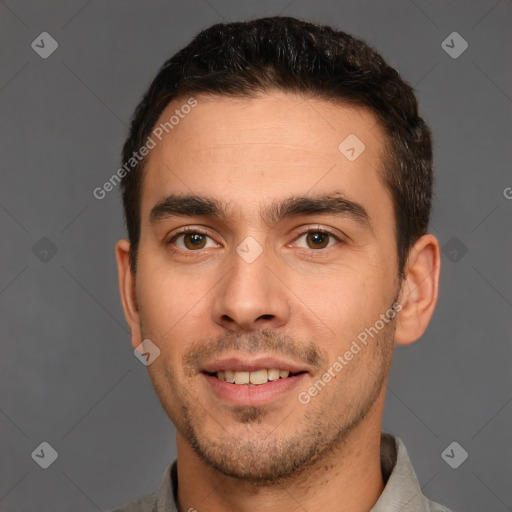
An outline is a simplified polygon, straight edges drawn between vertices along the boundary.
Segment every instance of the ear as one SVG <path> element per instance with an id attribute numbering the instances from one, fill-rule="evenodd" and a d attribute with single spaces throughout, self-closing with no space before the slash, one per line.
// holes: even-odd
<path id="1" fill-rule="evenodd" d="M 120 294 L 125 317 L 130 329 L 133 349 L 142 343 L 142 335 L 140 327 L 140 320 L 138 306 L 136 301 L 135 288 L 135 277 L 132 272 L 130 262 L 130 241 L 123 239 L 118 241 L 115 248 L 116 252 L 116 257 L 118 269 L 118 274 Z"/>
<path id="2" fill-rule="evenodd" d="M 430 234 L 426 234 L 419 238 L 409 252 L 399 297 L 399 302 L 401 309 L 398 315 L 395 332 L 395 343 L 401 345 L 407 345 L 417 340 L 425 331 L 429 323 L 436 305 L 438 296 L 441 261 L 439 243 L 436 237 Z"/>

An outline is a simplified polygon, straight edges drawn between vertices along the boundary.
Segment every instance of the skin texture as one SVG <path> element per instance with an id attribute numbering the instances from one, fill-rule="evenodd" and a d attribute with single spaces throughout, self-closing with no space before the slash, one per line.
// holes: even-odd
<path id="1" fill-rule="evenodd" d="M 382 156 L 387 139 L 369 110 L 278 92 L 247 99 L 199 96 L 197 106 L 151 151 L 146 164 L 141 207 L 141 232 L 136 276 L 129 271 L 129 242 L 121 239 L 116 246 L 122 302 L 135 349 L 146 337 L 159 347 L 161 354 L 147 369 L 161 404 L 177 428 L 179 510 L 240 511 L 284 510 L 369 511 L 383 489 L 379 451 L 386 383 L 395 343 L 409 344 L 422 335 L 431 317 L 437 298 L 440 265 L 439 244 L 433 235 L 425 235 L 412 247 L 402 282 L 398 277 L 395 225 L 391 200 L 383 181 Z M 260 356 L 275 356 L 306 371 L 296 386 L 261 405 L 237 405 L 217 395 L 201 371 L 205 364 L 225 355 L 249 363 Z M 337 192 L 366 210 L 368 223 L 348 214 L 318 213 L 287 217 L 273 223 L 259 215 L 271 204 L 295 196 L 316 197 Z M 169 194 L 192 194 L 213 198 L 224 206 L 226 217 L 169 216 L 150 222 L 150 210 Z M 359 333 L 372 326 L 397 301 L 401 310 L 306 404 L 297 400 L 349 349 Z M 366 145 L 362 155 L 350 162 L 337 148 L 349 134 L 354 134 Z M 251 236 L 263 251 L 251 264 L 241 257 L 236 248 Z M 187 100 L 174 100 L 160 116 L 163 122 Z M 184 227 L 196 228 L 206 236 L 178 235 Z M 334 236 L 314 235 L 327 230 Z"/>

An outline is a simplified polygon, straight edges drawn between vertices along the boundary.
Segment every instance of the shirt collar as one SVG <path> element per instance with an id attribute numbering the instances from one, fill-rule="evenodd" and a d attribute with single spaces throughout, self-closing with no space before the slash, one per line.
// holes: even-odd
<path id="1" fill-rule="evenodd" d="M 416 475 L 404 444 L 401 439 L 388 433 L 383 432 L 381 436 L 381 467 L 386 481 L 386 473 L 389 475 L 383 491 L 370 512 L 388 512 L 392 511 L 409 512 L 430 512 L 430 501 L 423 495 Z"/>

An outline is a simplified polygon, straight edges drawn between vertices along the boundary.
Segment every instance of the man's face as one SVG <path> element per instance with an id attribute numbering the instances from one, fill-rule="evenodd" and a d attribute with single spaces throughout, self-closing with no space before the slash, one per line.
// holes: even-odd
<path id="1" fill-rule="evenodd" d="M 142 330 L 133 336 L 134 345 L 148 337 L 162 353 L 147 369 L 161 403 L 176 426 L 179 438 L 188 442 L 204 462 L 225 474 L 259 483 L 289 475 L 315 461 L 356 426 L 375 420 L 382 408 L 385 384 L 393 349 L 394 320 L 381 321 L 399 293 L 394 215 L 391 200 L 382 180 L 385 136 L 368 110 L 278 93 L 251 99 L 197 97 L 198 103 L 151 152 L 146 165 L 141 204 L 141 233 L 135 282 L 135 295 Z M 170 103 L 157 124 L 167 121 L 187 100 Z M 175 201 L 184 196 L 198 196 L 186 202 Z"/>

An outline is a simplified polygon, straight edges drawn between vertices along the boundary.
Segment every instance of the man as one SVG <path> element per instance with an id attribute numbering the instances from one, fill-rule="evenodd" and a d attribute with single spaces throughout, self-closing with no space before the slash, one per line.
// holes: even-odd
<path id="1" fill-rule="evenodd" d="M 176 427 L 177 459 L 166 469 L 158 492 L 117 511 L 230 511 L 295 510 L 347 512 L 448 511 L 423 495 L 401 439 L 381 431 L 387 379 L 395 344 L 407 345 L 420 337 L 428 325 L 437 300 L 440 265 L 439 243 L 427 230 L 432 196 L 432 155 L 429 129 L 418 115 L 414 92 L 383 59 L 363 42 L 344 33 L 291 18 L 279 17 L 212 26 L 164 64 L 136 111 L 123 153 L 122 190 L 129 240 L 120 240 L 116 247 L 122 301 L 134 348 L 144 361 L 161 404 Z"/>

